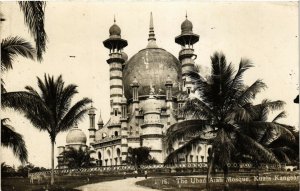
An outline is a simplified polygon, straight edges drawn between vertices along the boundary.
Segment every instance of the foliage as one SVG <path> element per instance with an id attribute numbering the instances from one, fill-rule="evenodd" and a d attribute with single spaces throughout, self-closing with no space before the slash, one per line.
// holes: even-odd
<path id="1" fill-rule="evenodd" d="M 13 62 L 15 57 L 18 55 L 22 56 L 26 58 L 34 59 L 35 50 L 31 45 L 31 44 L 22 38 L 17 36 L 15 37 L 9 37 L 2 40 L 1 45 L 1 71 L 3 72 L 13 68 L 12 63 Z"/>
<path id="2" fill-rule="evenodd" d="M 44 13 L 46 2 L 42 1 L 20 1 L 19 3 L 18 1 L 21 10 L 24 14 L 24 20 L 26 25 L 28 26 L 30 34 L 32 35 L 36 44 L 37 59 L 40 61 L 42 60 L 42 55 L 45 51 L 46 47 L 47 36 L 45 31 L 44 28 L 44 17 L 45 19 Z"/>
<path id="3" fill-rule="evenodd" d="M 93 166 L 93 165 L 92 161 L 96 160 L 90 157 L 90 151 L 86 150 L 84 150 L 80 147 L 79 149 L 76 149 L 72 147 L 71 147 L 67 149 L 69 150 L 64 151 L 63 156 L 64 156 L 64 160 L 67 161 L 67 164 L 69 168 L 73 168 L 88 167 Z"/>
<path id="4" fill-rule="evenodd" d="M 140 165 L 154 164 L 156 164 L 158 163 L 156 159 L 151 156 L 150 153 L 151 149 L 147 147 L 143 147 L 133 148 L 129 147 L 128 150 L 128 155 L 126 160 L 129 164 L 137 166 L 139 169 Z"/>
<path id="5" fill-rule="evenodd" d="M 25 114 L 25 117 L 39 130 L 48 132 L 51 142 L 52 152 L 51 150 L 52 176 L 52 184 L 54 181 L 53 175 L 54 165 L 54 145 L 57 134 L 61 132 L 66 131 L 72 127 L 76 122 L 82 120 L 84 116 L 88 111 L 87 104 L 91 103 L 91 99 L 85 98 L 81 99 L 73 105 L 71 105 L 72 98 L 78 93 L 76 85 L 72 84 L 66 86 L 61 75 L 56 79 L 45 74 L 44 78 L 44 82 L 38 76 L 38 86 L 41 92 L 39 92 L 30 86 L 25 86 L 26 92 L 8 92 L 1 95 L 2 107 L 10 107 Z"/>
<path id="6" fill-rule="evenodd" d="M 1 145 L 5 147 L 11 148 L 15 156 L 23 163 L 27 162 L 28 154 L 28 152 L 26 147 L 25 142 L 22 135 L 16 132 L 15 131 L 13 127 L 8 124 L 7 125 L 8 118 L 3 118 L 5 119 L 1 119 Z"/>
<path id="7" fill-rule="evenodd" d="M 280 125 L 267 123 L 255 122 L 255 128 L 253 128 L 253 119 L 266 118 L 267 111 L 258 106 L 256 107 L 250 107 L 257 94 L 267 87 L 264 82 L 258 78 L 251 86 L 244 85 L 243 76 L 246 71 L 254 65 L 247 59 L 241 59 L 238 70 L 236 72 L 231 63 L 228 64 L 224 54 L 216 52 L 211 58 L 211 74 L 204 78 L 200 75 L 198 70 L 190 71 L 189 76 L 195 84 L 195 97 L 190 97 L 181 109 L 181 113 L 186 116 L 191 116 L 196 119 L 199 119 L 206 122 L 210 127 L 209 133 L 216 135 L 212 140 L 212 149 L 211 158 L 209 162 L 208 178 L 212 169 L 216 165 L 223 168 L 225 181 L 228 170 L 227 164 L 234 158 L 235 154 L 241 151 L 245 152 L 256 160 L 271 163 L 279 163 L 274 153 L 262 143 L 269 143 L 272 133 L 278 134 L 279 136 L 289 140 L 293 140 L 292 134 Z M 198 143 L 199 139 L 203 138 L 202 125 L 199 125 L 198 130 L 193 127 L 187 127 L 183 126 L 175 130 L 171 128 L 167 131 L 167 136 L 173 139 L 167 138 L 167 144 L 172 146 L 177 137 L 190 140 L 178 149 L 183 151 Z M 272 102 L 264 100 L 263 104 L 272 109 L 282 108 L 283 103 L 279 101 Z M 176 155 L 173 154 L 179 151 L 175 150 L 170 154 L 165 163 L 171 163 Z M 264 138 L 260 133 L 265 132 Z M 261 143 L 257 138 L 263 141 Z"/>

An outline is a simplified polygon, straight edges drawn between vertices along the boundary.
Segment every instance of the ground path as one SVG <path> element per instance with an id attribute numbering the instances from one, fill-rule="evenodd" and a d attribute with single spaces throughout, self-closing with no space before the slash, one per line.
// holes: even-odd
<path id="1" fill-rule="evenodd" d="M 103 182 L 81 186 L 75 189 L 78 189 L 82 191 L 151 191 L 159 191 L 157 190 L 145 187 L 140 186 L 135 184 L 137 181 L 144 180 L 144 178 L 143 177 L 140 177 L 136 178 L 128 178 L 119 180 Z"/>

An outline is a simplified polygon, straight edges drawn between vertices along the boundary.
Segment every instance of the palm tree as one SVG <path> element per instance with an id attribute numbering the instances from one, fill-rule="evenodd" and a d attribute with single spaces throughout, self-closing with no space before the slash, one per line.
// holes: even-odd
<path id="1" fill-rule="evenodd" d="M 31 35 L 34 38 L 37 56 L 37 60 L 41 61 L 43 59 L 42 55 L 45 51 L 46 47 L 47 36 L 45 31 L 44 28 L 44 12 L 46 4 L 46 2 L 42 1 L 19 1 L 19 6 L 21 10 L 24 14 L 24 19 L 25 23 L 28 27 Z"/>
<path id="2" fill-rule="evenodd" d="M 33 48 L 31 44 L 22 38 L 17 36 L 18 37 L 8 37 L 2 40 L 1 45 L 1 72 L 4 72 L 8 70 L 13 68 L 12 63 L 14 59 L 17 55 L 20 55 L 26 58 L 30 58 L 30 59 L 34 60 L 35 49 Z"/>
<path id="3" fill-rule="evenodd" d="M 195 84 L 195 91 L 196 97 L 188 99 L 181 110 L 184 115 L 188 116 L 192 116 L 203 121 L 202 123 L 209 124 L 212 129 L 210 132 L 216 135 L 212 140 L 211 154 L 208 166 L 207 177 L 207 186 L 209 186 L 209 178 L 214 165 L 223 169 L 224 175 L 224 182 L 227 182 L 228 167 L 227 165 L 236 151 L 242 149 L 255 158 L 273 163 L 278 163 L 278 161 L 273 153 L 267 149 L 262 145 L 246 134 L 244 134 L 238 124 L 234 119 L 236 111 L 245 105 L 251 103 L 257 94 L 267 86 L 261 80 L 257 80 L 250 86 L 246 86 L 243 81 L 243 76 L 246 71 L 253 66 L 249 60 L 245 59 L 241 59 L 238 70 L 235 72 L 232 64 L 227 64 L 224 54 L 216 52 L 211 58 L 211 74 L 205 78 L 200 75 L 197 70 L 191 71 L 190 76 L 193 80 Z M 172 145 L 176 139 L 176 137 L 190 140 L 174 151 L 169 154 L 173 156 L 179 150 L 188 150 L 192 145 L 197 145 L 203 136 L 203 124 L 197 126 L 181 127 L 175 130 L 170 129 L 167 133 L 167 144 Z M 168 157 L 166 163 L 170 162 L 171 159 Z M 244 144 L 237 144 L 242 142 Z"/>
<path id="4" fill-rule="evenodd" d="M 3 94 L 1 98 L 2 106 L 13 108 L 24 113 L 26 118 L 37 128 L 42 131 L 45 131 L 49 133 L 51 144 L 51 165 L 52 169 L 51 176 L 51 184 L 54 184 L 54 146 L 57 134 L 61 132 L 66 131 L 72 127 L 76 122 L 82 119 L 88 110 L 87 104 L 92 102 L 90 99 L 86 98 L 81 99 L 73 105 L 71 105 L 72 98 L 78 93 L 76 85 L 72 84 L 66 86 L 61 75 L 56 79 L 45 74 L 44 78 L 44 82 L 37 76 L 39 92 L 29 85 L 24 88 L 28 91 L 22 92 L 11 92 Z"/>
<path id="5" fill-rule="evenodd" d="M 80 146 L 79 150 L 76 149 L 72 147 L 69 147 L 63 154 L 64 158 L 67 162 L 68 167 L 71 168 L 89 167 L 93 165 L 92 162 L 94 159 L 90 157 L 90 153 L 92 153 L 86 149 L 87 150 L 83 150 Z"/>
<path id="6" fill-rule="evenodd" d="M 6 123 L 10 120 L 7 118 L 3 118 L 5 119 L 1 119 L 1 145 L 12 149 L 15 156 L 23 163 L 27 162 L 28 152 L 24 141 L 22 135 L 16 132 L 15 131 L 13 127 Z"/>
<path id="7" fill-rule="evenodd" d="M 283 108 L 285 103 L 282 101 L 275 101 L 263 100 L 260 104 L 254 105 L 248 104 L 235 113 L 235 119 L 239 124 L 242 131 L 249 136 L 274 153 L 274 154 L 280 162 L 289 163 L 295 162 L 299 152 L 299 145 L 296 140 L 298 133 L 294 127 L 277 122 L 280 119 L 286 117 L 286 113 L 283 111 L 276 115 L 272 121 L 268 121 L 270 111 L 275 111 Z M 241 117 L 241 115 L 248 116 L 246 117 Z"/>
<path id="8" fill-rule="evenodd" d="M 126 161 L 129 163 L 127 164 L 135 165 L 139 170 L 140 166 L 140 165 L 147 164 L 156 164 L 159 162 L 154 158 L 150 155 L 150 153 L 151 149 L 147 147 L 143 147 L 133 148 L 129 147 L 131 148 L 128 148 L 128 155 Z"/>

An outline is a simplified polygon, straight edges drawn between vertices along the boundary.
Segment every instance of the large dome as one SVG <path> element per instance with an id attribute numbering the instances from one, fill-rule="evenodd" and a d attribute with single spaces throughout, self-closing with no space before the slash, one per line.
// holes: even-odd
<path id="1" fill-rule="evenodd" d="M 66 137 L 66 142 L 68 145 L 73 144 L 84 144 L 85 146 L 87 139 L 87 138 L 85 134 L 81 129 L 77 128 L 72 128 L 69 132 Z"/>
<path id="2" fill-rule="evenodd" d="M 154 94 L 159 95 L 165 95 L 166 91 L 165 84 L 168 78 L 173 82 L 173 95 L 178 92 L 179 88 L 178 89 L 181 78 L 181 67 L 180 63 L 177 58 L 170 53 L 163 49 L 159 48 L 147 48 L 140 51 L 132 57 L 127 62 L 123 71 L 124 83 L 125 91 L 125 95 L 127 99 L 132 99 L 132 89 L 131 85 L 135 77 L 139 85 L 139 96 L 144 95 L 149 95 L 151 87 L 154 91 Z"/>

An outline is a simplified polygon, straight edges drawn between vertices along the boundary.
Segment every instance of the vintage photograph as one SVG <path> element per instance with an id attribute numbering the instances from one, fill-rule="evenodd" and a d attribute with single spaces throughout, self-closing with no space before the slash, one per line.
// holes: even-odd
<path id="1" fill-rule="evenodd" d="M 8 191 L 160 191 L 299 191 L 299 1 L 262 2 L 226 1 L 133 1 L 104 1 L 0 1 L 1 70 L 1 191 Z"/>

